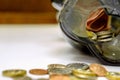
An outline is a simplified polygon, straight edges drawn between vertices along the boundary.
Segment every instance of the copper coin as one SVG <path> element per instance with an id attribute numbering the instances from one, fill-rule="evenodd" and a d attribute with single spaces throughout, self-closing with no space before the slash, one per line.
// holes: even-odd
<path id="1" fill-rule="evenodd" d="M 37 80 L 50 80 L 47 78 L 40 78 L 38 79 L 34 79 Z"/>
<path id="2" fill-rule="evenodd" d="M 95 73 L 95 74 L 99 76 L 103 76 L 104 77 L 107 73 L 107 71 L 102 65 L 95 63 L 91 64 L 90 63 L 90 67 L 89 65 L 91 71 Z"/>
<path id="3" fill-rule="evenodd" d="M 33 69 L 29 70 L 30 75 L 31 74 L 38 75 L 43 75 L 48 74 L 48 71 L 44 69 Z"/>
<path id="4" fill-rule="evenodd" d="M 61 75 L 53 74 L 51 75 L 50 76 L 50 80 L 70 80 L 70 77 L 67 75 Z"/>

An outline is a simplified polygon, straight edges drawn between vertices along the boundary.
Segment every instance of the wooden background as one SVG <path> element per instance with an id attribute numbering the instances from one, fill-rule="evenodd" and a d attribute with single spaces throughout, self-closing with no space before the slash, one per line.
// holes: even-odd
<path id="1" fill-rule="evenodd" d="M 0 0 L 0 24 L 41 24 L 54 23 L 58 22 L 56 20 L 56 10 L 52 7 L 51 2 L 51 0 Z"/>

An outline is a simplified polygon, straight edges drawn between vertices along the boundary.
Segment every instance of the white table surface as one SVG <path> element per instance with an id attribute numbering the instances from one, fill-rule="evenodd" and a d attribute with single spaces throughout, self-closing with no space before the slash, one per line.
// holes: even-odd
<path id="1" fill-rule="evenodd" d="M 65 40 L 59 27 L 57 24 L 46 24 L 44 25 L 0 25 L 0 80 L 12 80 L 11 78 L 7 78 L 2 76 L 2 71 L 6 69 L 25 69 L 28 71 L 33 68 L 42 68 L 47 69 L 47 65 L 50 64 L 56 63 L 65 64 L 76 62 L 83 62 L 88 64 L 93 63 L 99 63 L 99 61 L 97 59 L 90 56 L 82 53 L 75 49 Z M 120 72 L 120 67 L 113 66 L 109 66 L 103 65 L 110 71 L 115 71 Z M 34 78 L 37 78 L 42 76 L 36 76 L 30 75 L 28 72 L 28 75 Z"/>

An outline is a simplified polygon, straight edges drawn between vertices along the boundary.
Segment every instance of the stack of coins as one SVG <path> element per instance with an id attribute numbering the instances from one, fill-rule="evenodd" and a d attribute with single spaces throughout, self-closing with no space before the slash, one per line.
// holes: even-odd
<path id="1" fill-rule="evenodd" d="M 66 65 L 62 64 L 49 64 L 47 67 L 49 68 L 45 69 L 40 69 L 42 68 L 36 69 L 30 69 L 28 72 L 29 74 L 34 75 L 41 76 L 45 75 L 49 75 L 49 78 L 43 79 L 45 78 L 33 79 L 29 76 L 27 76 L 27 71 L 22 69 L 15 69 L 3 70 L 2 74 L 3 74 L 4 77 L 9 77 L 13 79 L 14 80 L 96 80 L 100 77 L 104 77 L 109 80 L 120 80 L 120 73 L 118 72 L 111 72 L 107 71 L 105 67 L 99 64 L 95 63 L 90 64 L 90 65 L 83 63 L 70 63 Z"/>
<path id="2" fill-rule="evenodd" d="M 112 40 L 114 36 L 112 32 L 108 30 L 109 31 L 101 31 L 96 33 L 97 37 L 97 41 L 100 42 L 107 42 Z"/>
<path id="3" fill-rule="evenodd" d="M 87 34 L 90 39 L 98 42 L 106 42 L 110 41 L 114 38 L 115 34 L 111 31 L 110 30 L 106 31 L 102 31 L 98 32 L 87 31 Z"/>
<path id="4" fill-rule="evenodd" d="M 84 63 L 71 63 L 66 65 L 62 65 L 62 64 L 50 64 L 50 65 L 48 65 L 49 76 L 50 75 L 50 80 L 71 80 L 71 76 L 74 76 L 72 74 L 74 69 L 75 70 L 75 69 L 88 69 L 89 66 L 87 64 L 84 64 Z M 73 77 L 72 78 L 73 78 Z"/>

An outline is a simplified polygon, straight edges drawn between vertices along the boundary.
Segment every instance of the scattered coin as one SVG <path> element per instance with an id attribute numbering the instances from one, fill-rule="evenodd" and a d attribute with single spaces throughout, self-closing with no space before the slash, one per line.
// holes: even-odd
<path id="1" fill-rule="evenodd" d="M 88 80 L 86 79 L 81 78 L 74 76 L 70 76 L 70 80 Z"/>
<path id="2" fill-rule="evenodd" d="M 109 80 L 120 80 L 120 73 L 118 72 L 108 72 L 102 65 L 95 63 L 91 63 L 93 64 L 88 65 L 84 63 L 71 63 L 66 65 L 58 64 L 50 64 L 48 67 L 48 69 L 30 69 L 29 72 L 31 74 L 42 76 L 42 75 L 49 76 L 49 78 L 44 78 L 32 79 L 32 77 L 30 77 L 26 76 L 27 72 L 26 74 L 26 70 L 20 69 L 10 69 L 2 71 L 3 76 L 12 78 L 14 80 L 99 80 L 96 78 L 102 77 L 107 78 Z"/>
<path id="3" fill-rule="evenodd" d="M 38 80 L 50 80 L 46 78 L 38 78 L 40 79 L 35 79 Z"/>
<path id="4" fill-rule="evenodd" d="M 30 77 L 26 76 L 22 77 L 14 78 L 14 80 L 32 80 Z"/>
<path id="5" fill-rule="evenodd" d="M 8 69 L 10 70 L 5 70 L 2 72 L 3 76 L 10 77 L 21 77 L 26 75 L 26 70 L 20 69 Z"/>
<path id="6" fill-rule="evenodd" d="M 72 69 L 70 70 L 79 69 L 84 69 L 84 70 L 89 68 L 89 65 L 88 65 L 84 63 L 69 63 L 71 64 L 67 64 L 66 67 L 67 68 Z"/>
<path id="7" fill-rule="evenodd" d="M 103 76 L 103 77 L 107 74 L 107 70 L 102 66 L 101 65 L 96 63 L 91 63 L 93 64 L 89 64 L 91 65 L 89 66 L 91 71 L 98 75 L 99 76 Z"/>
<path id="8" fill-rule="evenodd" d="M 68 75 L 72 73 L 73 72 L 69 69 L 67 68 L 53 68 L 49 70 L 49 74 L 63 74 L 66 75 L 64 74 Z"/>
<path id="9" fill-rule="evenodd" d="M 43 75 L 48 74 L 48 71 L 44 69 L 33 69 L 29 70 L 30 75 L 31 74 L 38 75 Z"/>
<path id="10" fill-rule="evenodd" d="M 75 69 L 77 70 L 73 70 L 73 75 L 78 76 L 76 77 L 82 78 L 89 79 L 98 77 L 97 76 L 97 75 L 88 69 L 89 70 Z"/>
<path id="11" fill-rule="evenodd" d="M 70 77 L 67 75 L 63 75 L 53 74 L 51 75 L 50 76 L 50 80 L 70 80 Z"/>
<path id="12" fill-rule="evenodd" d="M 120 80 L 120 73 L 116 72 L 108 72 L 106 76 L 106 78 L 108 78 L 110 80 Z"/>
<path id="13" fill-rule="evenodd" d="M 48 67 L 48 69 L 55 68 L 65 68 L 66 66 L 62 64 L 49 64 Z"/>
<path id="14" fill-rule="evenodd" d="M 49 72 L 49 74 L 63 74 L 65 72 L 65 74 L 68 74 L 69 70 L 66 68 L 66 65 L 63 65 L 63 64 L 50 64 L 48 65 L 48 72 Z M 66 70 L 65 70 L 66 69 Z M 67 70 L 67 71 L 66 71 Z M 67 71 L 68 71 L 68 72 Z M 67 72 L 67 73 L 66 72 Z"/>

